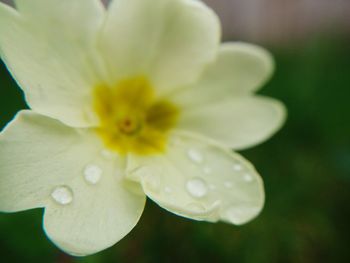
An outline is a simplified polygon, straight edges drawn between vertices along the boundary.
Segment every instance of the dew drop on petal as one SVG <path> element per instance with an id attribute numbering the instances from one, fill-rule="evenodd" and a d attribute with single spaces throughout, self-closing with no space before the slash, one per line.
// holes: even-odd
<path id="1" fill-rule="evenodd" d="M 160 188 L 161 184 L 160 186 L 160 181 L 159 177 L 160 176 L 154 175 L 149 174 L 148 176 L 147 174 L 145 181 L 146 185 L 151 191 L 155 192 L 159 192 Z"/>
<path id="2" fill-rule="evenodd" d="M 186 182 L 186 188 L 189 194 L 194 197 L 197 198 L 201 198 L 207 195 L 208 191 L 207 185 L 205 181 L 203 179 L 199 178 L 195 178 L 190 180 Z"/>
<path id="3" fill-rule="evenodd" d="M 101 153 L 102 157 L 103 157 L 108 160 L 112 159 L 114 156 L 114 154 L 110 151 L 105 149 L 101 151 Z"/>
<path id="4" fill-rule="evenodd" d="M 243 177 L 244 181 L 247 182 L 252 182 L 253 180 L 253 178 L 250 174 L 246 173 Z"/>
<path id="5" fill-rule="evenodd" d="M 203 155 L 197 150 L 193 148 L 192 148 L 188 150 L 187 154 L 189 159 L 194 162 L 197 163 L 202 163 L 203 161 Z"/>
<path id="6" fill-rule="evenodd" d="M 85 180 L 90 184 L 94 184 L 93 185 L 97 184 L 100 180 L 103 172 L 101 168 L 99 166 L 95 165 L 87 165 L 84 170 L 84 176 Z"/>
<path id="7" fill-rule="evenodd" d="M 244 168 L 239 164 L 234 164 L 232 168 L 233 168 L 234 171 L 240 171 Z"/>
<path id="8" fill-rule="evenodd" d="M 58 204 L 62 205 L 66 205 L 70 204 L 73 200 L 73 193 L 71 189 L 69 187 L 65 186 L 59 186 L 55 188 L 51 194 L 51 196 Z"/>
<path id="9" fill-rule="evenodd" d="M 165 187 L 164 190 L 164 192 L 168 194 L 172 193 L 172 189 L 169 187 Z"/>
<path id="10" fill-rule="evenodd" d="M 226 181 L 224 184 L 225 187 L 228 188 L 232 188 L 233 187 L 233 183 L 229 181 Z"/>
<path id="11" fill-rule="evenodd" d="M 230 221 L 235 224 L 240 223 L 246 219 L 248 218 L 252 218 L 253 216 L 258 214 L 260 212 L 260 208 L 258 207 L 247 207 L 243 206 L 231 205 L 231 206 L 227 208 L 225 212 L 226 216 L 229 220 Z"/>
<path id="12" fill-rule="evenodd" d="M 239 222 L 242 215 L 242 212 L 240 211 L 238 207 L 234 206 L 230 206 L 232 207 L 228 207 L 226 211 L 227 218 L 233 223 L 237 222 L 238 220 Z"/>
<path id="13" fill-rule="evenodd" d="M 207 174 L 208 175 L 212 173 L 212 169 L 208 166 L 205 166 L 203 169 L 204 174 Z"/>

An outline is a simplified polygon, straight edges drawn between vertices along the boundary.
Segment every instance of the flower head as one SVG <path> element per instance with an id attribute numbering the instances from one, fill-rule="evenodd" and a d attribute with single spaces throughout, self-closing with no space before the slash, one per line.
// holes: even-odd
<path id="1" fill-rule="evenodd" d="M 239 43 L 220 44 L 220 26 L 216 15 L 199 0 L 113 0 L 106 10 L 99 0 L 16 0 L 16 9 L 0 3 L 0 53 L 8 68 L 24 92 L 30 110 L 21 111 L 0 135 L 0 211 L 13 212 L 36 208 L 45 208 L 44 229 L 49 238 L 64 251 L 74 255 L 88 255 L 104 249 L 116 243 L 132 229 L 140 218 L 147 196 L 168 211 L 191 219 L 215 222 L 220 220 L 239 225 L 249 221 L 258 215 L 264 205 L 264 193 L 262 181 L 252 165 L 239 155 L 230 151 L 250 147 L 264 141 L 280 128 L 285 118 L 284 106 L 276 100 L 253 94 L 269 79 L 273 69 L 273 60 L 267 51 L 251 44 Z"/>

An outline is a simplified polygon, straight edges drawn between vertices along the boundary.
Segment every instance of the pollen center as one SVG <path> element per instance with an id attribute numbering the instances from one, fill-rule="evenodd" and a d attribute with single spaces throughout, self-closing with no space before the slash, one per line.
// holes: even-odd
<path id="1" fill-rule="evenodd" d="M 121 133 L 123 133 L 127 135 L 131 135 L 136 133 L 140 130 L 141 126 L 141 121 L 136 119 L 132 117 L 126 117 L 123 119 L 117 124 L 119 129 Z"/>
<path id="2" fill-rule="evenodd" d="M 105 146 L 111 150 L 124 154 L 129 152 L 143 155 L 161 152 L 165 150 L 168 133 L 175 125 L 178 118 L 179 111 L 175 105 L 168 101 L 163 99 L 157 99 L 153 88 L 147 78 L 143 77 L 136 77 L 121 81 L 114 86 L 102 85 L 95 88 L 94 97 L 94 108 L 100 122 L 97 132 L 104 142 Z"/>

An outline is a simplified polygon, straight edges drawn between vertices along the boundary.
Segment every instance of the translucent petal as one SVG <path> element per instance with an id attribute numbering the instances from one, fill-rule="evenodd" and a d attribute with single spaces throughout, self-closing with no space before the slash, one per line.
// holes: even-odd
<path id="1" fill-rule="evenodd" d="M 21 111 L 16 117 L 4 130 L 0 135 L 0 158 L 1 162 L 0 169 L 0 210 L 8 212 L 12 212 L 45 206 L 53 188 L 66 182 L 81 174 L 81 170 L 96 154 L 96 148 L 93 144 L 89 144 L 84 141 L 85 138 L 79 135 L 76 130 L 69 128 L 54 120 L 46 117 L 41 116 L 30 111 Z"/>
<path id="2" fill-rule="evenodd" d="M 238 155 L 222 148 L 214 143 L 186 134 L 182 134 L 178 136 L 173 136 L 170 142 L 168 151 L 164 154 L 142 158 L 130 155 L 128 163 L 128 175 L 130 179 L 140 181 L 147 196 L 164 208 L 176 214 L 193 219 L 211 221 L 223 220 L 238 225 L 248 222 L 259 214 L 264 204 L 264 193 L 262 181 L 251 164 Z"/>
<path id="3" fill-rule="evenodd" d="M 278 101 L 270 98 L 260 96 L 239 97 L 234 99 L 227 99 L 215 104 L 203 105 L 190 109 L 184 110 L 180 116 L 180 120 L 178 124 L 178 128 L 188 131 L 194 132 L 208 137 L 220 142 L 224 145 L 236 150 L 251 147 L 264 141 L 271 137 L 284 123 L 286 116 L 286 111 L 284 105 Z"/>
<path id="4" fill-rule="evenodd" d="M 40 207 L 46 207 L 45 214 L 45 230 L 50 239 L 63 250 L 74 255 L 84 255 L 91 254 L 104 249 L 116 243 L 128 233 L 138 221 L 144 207 L 145 197 L 139 186 L 124 181 L 120 161 L 116 156 L 103 154 L 100 142 L 95 136 L 86 131 L 72 129 L 55 120 L 35 114 L 30 111 L 21 111 L 12 123 L 7 126 L 0 136 L 0 210 L 6 212 L 13 212 Z"/>
<path id="5" fill-rule="evenodd" d="M 237 43 L 226 43 L 221 46 L 216 61 L 207 67 L 197 82 L 191 86 L 184 88 L 173 94 L 172 99 L 184 108 L 190 108 L 194 106 L 213 103 L 216 103 L 228 97 L 232 97 L 245 96 L 254 92 L 265 84 L 272 74 L 274 70 L 274 62 L 272 57 L 268 51 L 258 46 L 245 43 L 235 42 Z"/>
<path id="6" fill-rule="evenodd" d="M 14 77 L 25 93 L 27 102 L 32 109 L 41 114 L 58 119 L 71 126 L 91 126 L 89 115 L 91 90 L 102 77 L 104 70 L 96 55 L 96 36 L 103 22 L 105 11 L 102 3 L 98 0 L 16 0 L 18 11 L 0 3 L 0 46 L 1 56 Z"/>
<path id="7" fill-rule="evenodd" d="M 145 75 L 150 77 L 153 84 L 161 93 L 194 81 L 207 63 L 212 61 L 215 57 L 220 38 L 220 25 L 216 15 L 200 1 L 188 0 L 118 0 L 111 3 L 107 20 L 101 40 L 101 49 L 107 62 L 112 76 L 117 80 L 132 76 Z"/>
<path id="8" fill-rule="evenodd" d="M 128 186 L 126 182 L 122 180 L 123 173 L 119 172 L 112 162 L 103 164 L 103 173 L 99 182 L 95 186 L 88 182 L 85 182 L 81 175 L 69 183 L 69 187 L 72 191 L 73 195 L 73 201 L 68 205 L 62 205 L 51 199 L 45 210 L 44 221 L 44 228 L 49 238 L 60 248 L 70 254 L 80 256 L 84 256 L 96 253 L 115 244 L 132 230 L 138 221 L 143 211 L 146 198 L 138 183 Z M 129 191 L 129 187 L 139 190 L 135 193 Z"/>

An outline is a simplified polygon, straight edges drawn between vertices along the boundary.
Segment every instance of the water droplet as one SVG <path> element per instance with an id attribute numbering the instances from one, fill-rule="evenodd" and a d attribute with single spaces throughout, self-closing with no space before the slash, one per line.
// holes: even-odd
<path id="1" fill-rule="evenodd" d="M 232 188 L 233 187 L 233 183 L 229 181 L 226 181 L 224 184 L 226 188 Z"/>
<path id="2" fill-rule="evenodd" d="M 235 205 L 231 205 L 226 209 L 225 213 L 228 220 L 235 224 L 241 224 L 246 222 L 247 220 L 247 218 L 251 218 L 258 214 L 259 213 L 261 209 L 258 207 L 251 207 Z"/>
<path id="3" fill-rule="evenodd" d="M 204 197 L 207 193 L 208 191 L 206 182 L 200 178 L 196 178 L 189 180 L 186 184 L 186 188 L 190 195 L 191 195 L 196 198 L 200 198 Z"/>
<path id="4" fill-rule="evenodd" d="M 197 212 L 197 213 L 206 211 L 206 209 L 202 204 L 196 203 L 191 203 L 187 205 L 186 204 L 186 208 L 191 211 L 193 212 Z"/>
<path id="5" fill-rule="evenodd" d="M 206 166 L 203 168 L 203 172 L 208 175 L 212 173 L 212 169 L 210 167 Z"/>
<path id="6" fill-rule="evenodd" d="M 189 149 L 187 153 L 190 160 L 191 160 L 196 163 L 201 163 L 203 162 L 203 158 L 202 154 L 197 150 L 192 148 L 190 149 Z"/>
<path id="7" fill-rule="evenodd" d="M 164 192 L 168 194 L 172 193 L 172 189 L 169 187 L 165 187 L 164 190 Z"/>
<path id="8" fill-rule="evenodd" d="M 99 166 L 95 165 L 88 165 L 87 167 L 86 165 L 84 172 L 84 176 L 87 182 L 91 184 L 97 184 L 100 180 L 103 172 L 101 168 Z"/>
<path id="9" fill-rule="evenodd" d="M 253 181 L 253 177 L 249 174 L 248 173 L 243 176 L 244 181 L 248 182 L 252 182 Z"/>
<path id="10" fill-rule="evenodd" d="M 233 170 L 236 171 L 240 171 L 244 168 L 239 164 L 235 164 L 234 166 L 233 164 Z"/>
<path id="11" fill-rule="evenodd" d="M 114 153 L 113 153 L 110 151 L 105 149 L 101 151 L 101 155 L 106 159 L 110 160 L 111 159 L 115 156 Z"/>
<path id="12" fill-rule="evenodd" d="M 235 223 L 239 221 L 240 221 L 240 220 L 242 213 L 239 209 L 239 208 L 235 206 L 230 206 L 232 207 L 228 207 L 226 211 L 227 218 L 232 222 Z"/>
<path id="13" fill-rule="evenodd" d="M 150 174 L 148 174 L 147 176 L 146 174 L 145 181 L 146 185 L 151 191 L 155 192 L 159 192 L 160 188 L 160 181 L 159 176 Z M 145 169 L 143 168 L 142 168 L 140 169 Z"/>
<path id="14" fill-rule="evenodd" d="M 69 187 L 65 186 L 58 186 L 60 187 L 56 187 L 51 194 L 51 196 L 57 203 L 62 205 L 66 205 L 70 204 L 73 200 L 73 193 L 71 189 Z"/>

